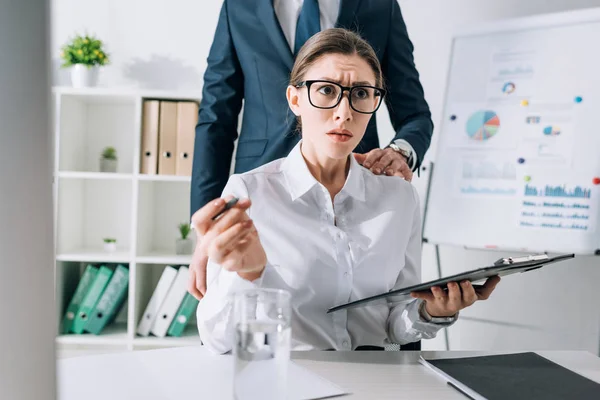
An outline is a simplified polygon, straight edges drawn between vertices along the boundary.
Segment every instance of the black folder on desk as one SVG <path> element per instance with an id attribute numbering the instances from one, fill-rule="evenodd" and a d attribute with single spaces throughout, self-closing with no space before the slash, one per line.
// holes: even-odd
<path id="1" fill-rule="evenodd" d="M 599 384 L 532 352 L 525 353 L 476 357 L 427 360 L 421 359 L 420 362 L 445 378 L 451 386 L 462 392 L 466 397 L 477 400 L 521 400 L 542 399 L 546 400 L 583 399 L 600 399 L 600 384 Z"/>
<path id="2" fill-rule="evenodd" d="M 458 282 L 466 280 L 473 282 L 481 281 L 493 276 L 503 276 L 521 272 L 525 272 L 537 269 L 549 264 L 574 258 L 575 254 L 566 254 L 553 257 L 549 257 L 545 254 L 540 254 L 521 257 L 516 257 L 502 258 L 496 261 L 493 266 L 488 266 L 427 282 L 387 292 L 330 308 L 327 312 L 332 312 L 347 308 L 351 308 L 363 305 L 370 302 L 392 296 L 407 295 L 413 292 L 427 290 L 434 286 L 438 286 L 445 289 L 447 284 L 451 282 Z"/>

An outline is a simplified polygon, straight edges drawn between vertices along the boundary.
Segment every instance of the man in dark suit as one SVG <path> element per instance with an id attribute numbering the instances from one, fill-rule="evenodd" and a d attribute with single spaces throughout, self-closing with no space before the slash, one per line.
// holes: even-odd
<path id="1" fill-rule="evenodd" d="M 235 173 L 242 173 L 287 155 L 300 139 L 296 132 L 296 119 L 289 109 L 285 93 L 295 55 L 307 38 L 322 29 L 340 27 L 356 31 L 372 45 L 381 63 L 388 93 L 386 101 L 391 121 L 396 133 L 392 142 L 384 149 L 380 149 L 375 118 L 371 118 L 363 139 L 355 150 L 357 161 L 377 174 L 383 173 L 401 176 L 408 180 L 412 179 L 412 171 L 418 168 L 430 144 L 433 127 L 431 116 L 413 60 L 413 49 L 397 0 L 224 0 L 208 61 L 196 133 L 191 190 L 191 214 L 210 201 L 219 197 L 228 179 L 237 132 L 238 117 L 244 100 L 243 120 L 235 160 Z M 196 254 L 190 267 L 191 276 L 188 291 L 200 299 L 206 289 L 206 256 Z"/>

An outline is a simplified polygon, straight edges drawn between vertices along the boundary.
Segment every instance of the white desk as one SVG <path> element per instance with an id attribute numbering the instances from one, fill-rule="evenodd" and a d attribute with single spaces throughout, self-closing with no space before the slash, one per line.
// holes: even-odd
<path id="1" fill-rule="evenodd" d="M 294 352 L 292 356 L 295 362 L 353 393 L 339 399 L 366 400 L 408 399 L 441 400 L 449 399 L 466 400 L 465 396 L 446 384 L 444 380 L 417 362 L 421 353 L 426 358 L 466 357 L 480 355 L 505 354 L 511 352 L 450 352 L 442 351 L 436 352 L 425 351 L 417 352 Z M 536 353 L 545 357 L 590 379 L 600 383 L 600 358 L 586 351 L 542 351 Z"/>
<path id="2" fill-rule="evenodd" d="M 417 362 L 421 353 L 426 358 L 465 357 L 477 355 L 505 354 L 510 352 L 385 352 L 381 351 L 369 352 L 314 352 L 292 352 L 292 359 L 298 364 L 339 386 L 352 394 L 339 398 L 352 400 L 431 399 L 440 400 L 449 399 L 466 400 L 465 396 L 446 384 L 444 380 Z M 100 361 L 92 357 L 83 357 L 77 365 L 86 368 L 87 374 L 94 374 L 97 369 L 105 370 L 110 369 L 128 371 L 110 385 L 104 386 L 105 396 L 111 396 L 111 390 L 127 388 L 133 396 L 139 386 L 145 385 L 149 376 L 159 379 L 164 368 L 185 369 L 194 367 L 188 363 L 199 364 L 189 360 L 178 362 L 190 352 L 181 349 L 157 350 L 171 354 L 168 363 L 174 365 L 145 365 L 154 357 L 151 349 L 144 358 L 137 352 L 115 357 L 104 358 Z M 582 351 L 549 351 L 537 353 L 600 384 L 600 358 L 590 353 Z M 190 382 L 162 382 L 169 385 L 183 385 L 187 388 L 200 393 L 199 381 L 191 384 L 195 387 L 189 388 Z M 208 357 L 212 354 L 199 352 L 197 356 Z M 201 375 L 201 371 L 194 371 L 196 377 Z M 162 398 L 157 394 L 156 399 Z M 178 393 L 183 396 L 184 392 Z"/>

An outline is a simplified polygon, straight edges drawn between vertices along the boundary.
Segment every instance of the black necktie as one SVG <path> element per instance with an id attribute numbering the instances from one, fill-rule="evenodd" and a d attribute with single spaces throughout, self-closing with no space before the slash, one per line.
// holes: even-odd
<path id="1" fill-rule="evenodd" d="M 312 36 L 321 30 L 320 23 L 320 16 L 318 0 L 304 0 L 300 14 L 297 22 L 294 51 L 294 55 L 296 55 L 304 43 Z"/>

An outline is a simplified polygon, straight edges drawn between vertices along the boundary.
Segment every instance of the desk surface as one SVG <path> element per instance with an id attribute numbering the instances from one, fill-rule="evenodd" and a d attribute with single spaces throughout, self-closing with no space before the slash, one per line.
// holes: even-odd
<path id="1" fill-rule="evenodd" d="M 292 352 L 293 361 L 351 393 L 339 399 L 365 400 L 408 399 L 432 399 L 439 400 L 452 399 L 463 400 L 467 398 L 448 385 L 442 378 L 419 363 L 419 358 L 422 354 L 426 359 L 435 358 L 466 357 L 481 355 L 504 354 L 515 352 L 472 352 L 448 351 L 431 352 L 388 351 L 328 352 L 308 351 L 310 352 Z M 582 351 L 541 351 L 537 353 L 600 384 L 600 358 L 588 352 Z M 105 368 L 118 360 L 121 365 L 115 367 L 125 368 L 129 361 L 135 360 L 137 352 L 132 352 L 130 357 L 124 354 L 114 359 L 106 359 L 102 364 L 97 358 L 85 357 L 81 358 L 82 365 L 86 364 L 88 369 L 93 370 Z M 123 377 L 121 383 L 114 381 L 115 387 L 130 387 L 133 394 L 137 385 L 144 385 L 142 374 L 128 374 L 127 378 Z M 173 349 L 173 355 L 182 349 Z M 145 370 L 151 370 L 153 366 L 146 366 Z"/>
<path id="2" fill-rule="evenodd" d="M 466 400 L 465 396 L 446 384 L 444 380 L 417 362 L 421 354 L 426 358 L 470 357 L 471 356 L 513 353 L 511 352 L 481 352 L 443 351 L 403 352 L 311 352 L 293 352 L 292 357 L 295 362 L 309 369 L 352 393 L 351 395 L 340 397 L 340 399 L 364 400 L 409 399 L 429 399 L 442 400 L 449 399 Z M 588 352 L 582 351 L 541 351 L 535 352 L 600 384 L 600 358 Z"/>

